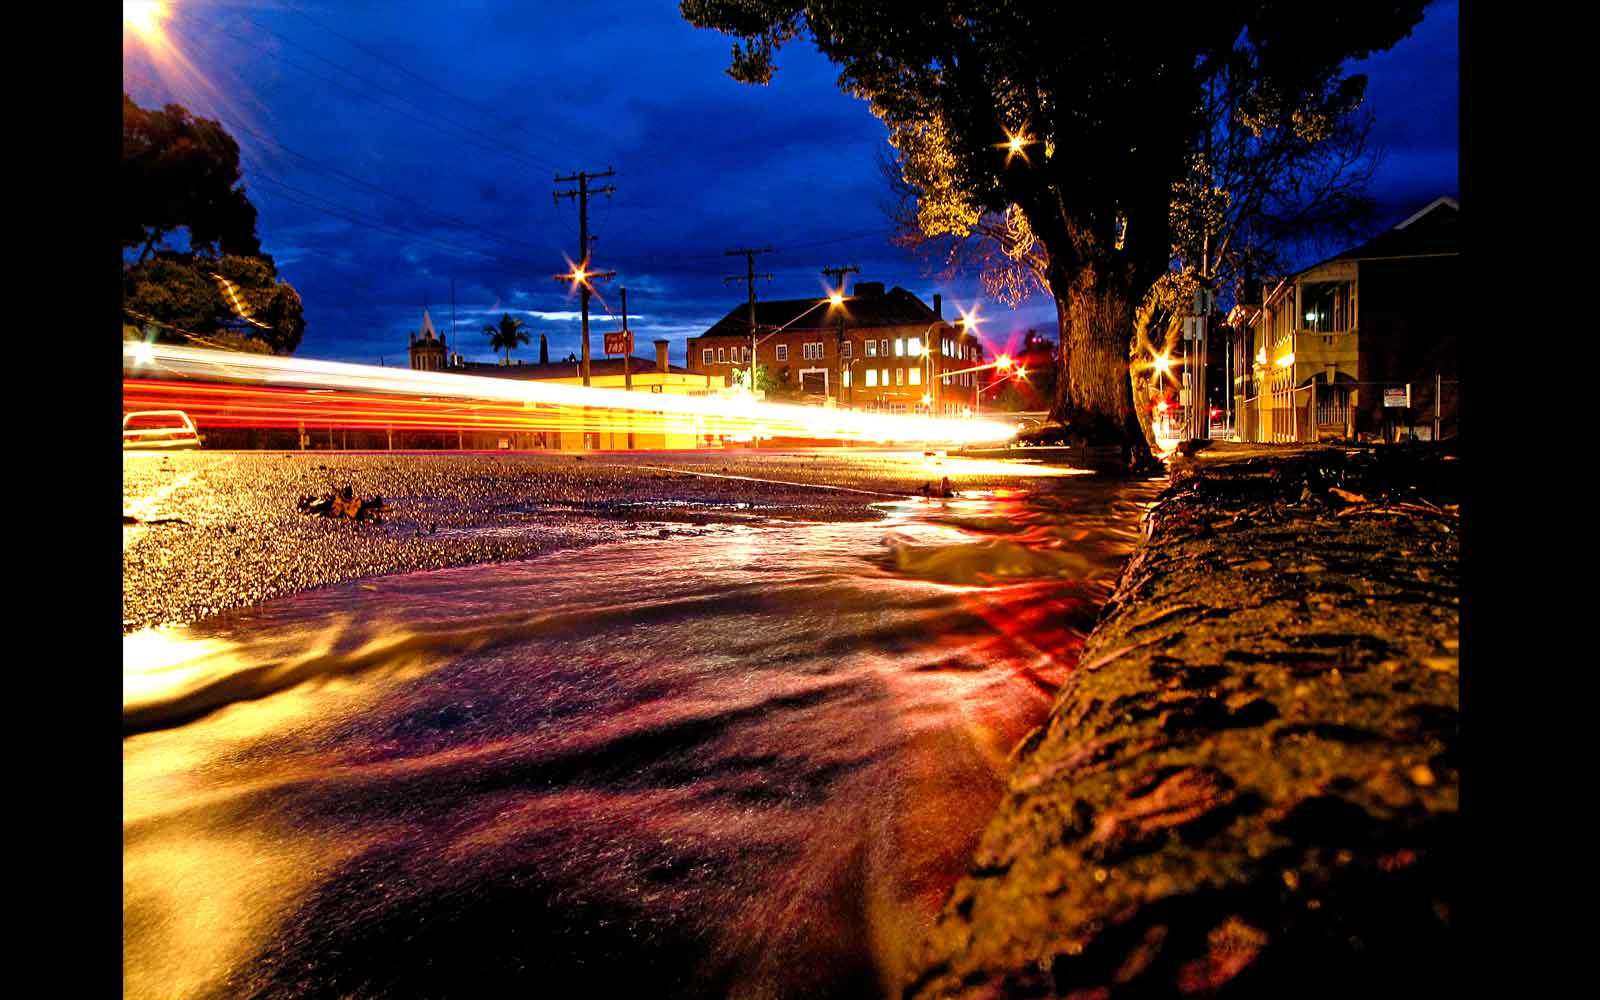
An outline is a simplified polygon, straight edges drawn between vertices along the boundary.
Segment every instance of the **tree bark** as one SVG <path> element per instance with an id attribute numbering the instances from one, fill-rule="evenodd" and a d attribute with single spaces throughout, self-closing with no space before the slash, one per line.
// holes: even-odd
<path id="1" fill-rule="evenodd" d="M 1106 453 L 1091 457 L 1093 464 L 1108 471 L 1136 472 L 1159 468 L 1134 405 L 1129 359 L 1134 311 L 1125 292 L 1108 282 L 1095 282 L 1093 270 L 1084 269 L 1081 279 L 1068 285 L 1066 294 L 1055 293 L 1060 325 L 1061 369 L 1050 417 L 1066 425 L 1068 442 L 1074 447 L 1116 448 L 1115 459 Z"/>

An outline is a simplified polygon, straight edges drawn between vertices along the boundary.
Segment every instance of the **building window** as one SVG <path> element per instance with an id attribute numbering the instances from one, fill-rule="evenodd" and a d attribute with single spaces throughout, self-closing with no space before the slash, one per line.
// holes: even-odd
<path id="1" fill-rule="evenodd" d="M 865 342 L 865 357 L 877 357 L 877 344 L 875 340 L 869 340 Z"/>
<path id="2" fill-rule="evenodd" d="M 895 368 L 895 384 L 900 385 L 904 384 L 904 377 L 905 369 L 901 368 Z"/>
<path id="3" fill-rule="evenodd" d="M 702 353 L 703 357 L 703 364 L 708 365 L 713 364 L 714 352 L 712 349 L 703 349 Z"/>
<path id="4" fill-rule="evenodd" d="M 922 351 L 921 337 L 912 337 L 908 339 L 908 349 L 911 356 L 921 356 Z"/>
<path id="5" fill-rule="evenodd" d="M 878 371 L 875 369 L 866 369 L 866 387 L 876 387 L 878 384 Z"/>
<path id="6" fill-rule="evenodd" d="M 842 374 L 842 383 L 843 387 L 847 388 L 851 387 L 851 372 L 847 367 Z"/>
<path id="7" fill-rule="evenodd" d="M 887 386 L 890 384 L 889 370 L 884 368 L 881 372 L 881 381 L 882 385 Z"/>
<path id="8" fill-rule="evenodd" d="M 853 356 L 852 349 L 852 345 L 850 341 L 845 341 L 840 344 L 840 354 L 841 358 L 849 359 Z"/>
<path id="9" fill-rule="evenodd" d="M 880 355 L 884 357 L 889 357 L 889 339 L 883 339 L 879 341 L 879 347 Z"/>
<path id="10" fill-rule="evenodd" d="M 779 362 L 786 362 L 788 359 L 788 344 L 778 344 L 776 347 L 776 360 Z"/>
<path id="11" fill-rule="evenodd" d="M 898 357 L 904 355 L 905 351 L 905 338 L 896 338 L 894 342 L 894 356 Z"/>
<path id="12" fill-rule="evenodd" d="M 724 348 L 716 348 L 717 359 L 717 363 L 720 364 L 726 363 L 725 350 Z"/>
<path id="13" fill-rule="evenodd" d="M 909 370 L 909 385 L 921 385 L 921 370 L 917 368 L 913 368 Z"/>

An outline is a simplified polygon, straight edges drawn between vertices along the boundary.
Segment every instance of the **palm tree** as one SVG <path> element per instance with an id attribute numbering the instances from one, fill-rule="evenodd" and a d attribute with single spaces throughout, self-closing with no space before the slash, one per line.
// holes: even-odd
<path id="1" fill-rule="evenodd" d="M 531 338 L 525 327 L 525 322 L 520 318 L 514 318 L 505 312 L 497 325 L 486 326 L 483 331 L 491 337 L 491 348 L 497 350 L 504 349 L 506 353 L 506 365 L 510 363 L 509 352 L 521 344 L 529 343 Z"/>

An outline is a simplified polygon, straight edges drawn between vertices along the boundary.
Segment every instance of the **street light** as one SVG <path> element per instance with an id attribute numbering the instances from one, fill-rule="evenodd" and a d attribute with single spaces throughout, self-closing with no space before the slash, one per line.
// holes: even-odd
<path id="1" fill-rule="evenodd" d="M 924 375 L 925 390 L 922 401 L 931 416 L 933 412 L 934 401 L 937 396 L 937 383 L 935 379 L 933 353 L 931 349 L 931 334 L 934 329 L 943 325 L 944 321 L 940 320 L 927 326 L 921 338 L 920 350 Z"/>
<path id="2" fill-rule="evenodd" d="M 840 305 L 850 297 L 835 292 L 815 303 L 783 324 L 773 328 L 764 336 L 757 338 L 758 330 L 752 328 L 751 339 L 751 357 L 749 361 L 749 391 L 753 398 L 755 390 L 755 369 L 757 365 L 757 348 L 768 340 L 787 329 L 802 318 L 824 305 L 834 306 Z M 843 329 L 844 317 L 841 316 L 841 333 Z"/>

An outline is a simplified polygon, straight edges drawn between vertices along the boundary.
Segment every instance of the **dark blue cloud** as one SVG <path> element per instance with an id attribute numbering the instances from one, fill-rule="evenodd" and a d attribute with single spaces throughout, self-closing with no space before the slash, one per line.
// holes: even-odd
<path id="1" fill-rule="evenodd" d="M 437 328 L 450 329 L 452 278 L 457 346 L 470 360 L 494 357 L 480 329 L 504 311 L 523 316 L 559 358 L 579 349 L 577 299 L 551 277 L 579 255 L 577 205 L 552 198 L 555 175 L 615 167 L 614 194 L 590 200 L 596 265 L 617 270 L 592 313 L 592 332 L 614 328 L 623 284 L 638 341 L 667 336 L 679 361 L 684 342 L 743 301 L 743 258 L 723 255 L 729 248 L 773 246 L 775 252 L 757 258 L 760 297 L 793 299 L 821 291 L 823 266 L 857 264 L 862 279 L 907 287 L 927 300 L 942 292 L 947 316 L 980 299 L 975 279 L 937 280 L 913 254 L 888 245 L 887 187 L 877 165 L 885 131 L 862 101 L 839 92 L 836 70 L 804 43 L 787 46 L 770 87 L 743 86 L 726 77 L 730 41 L 682 22 L 674 3 L 657 0 L 600 5 L 469 2 L 435 5 L 297 0 L 272 4 L 184 0 L 168 31 L 193 73 L 125 46 L 126 83 L 136 102 L 149 106 L 175 100 L 225 122 L 240 142 L 263 243 L 305 299 L 308 327 L 299 353 L 312 357 L 403 365 L 406 339 L 427 306 Z M 1389 223 L 1457 185 L 1456 5 L 1435 3 L 1410 39 L 1353 67 L 1370 75 L 1369 98 L 1387 156 L 1374 188 Z M 1034 300 L 1015 312 L 985 301 L 983 335 L 998 347 L 1018 340 L 1026 327 L 1054 328 L 1054 304 Z"/>

